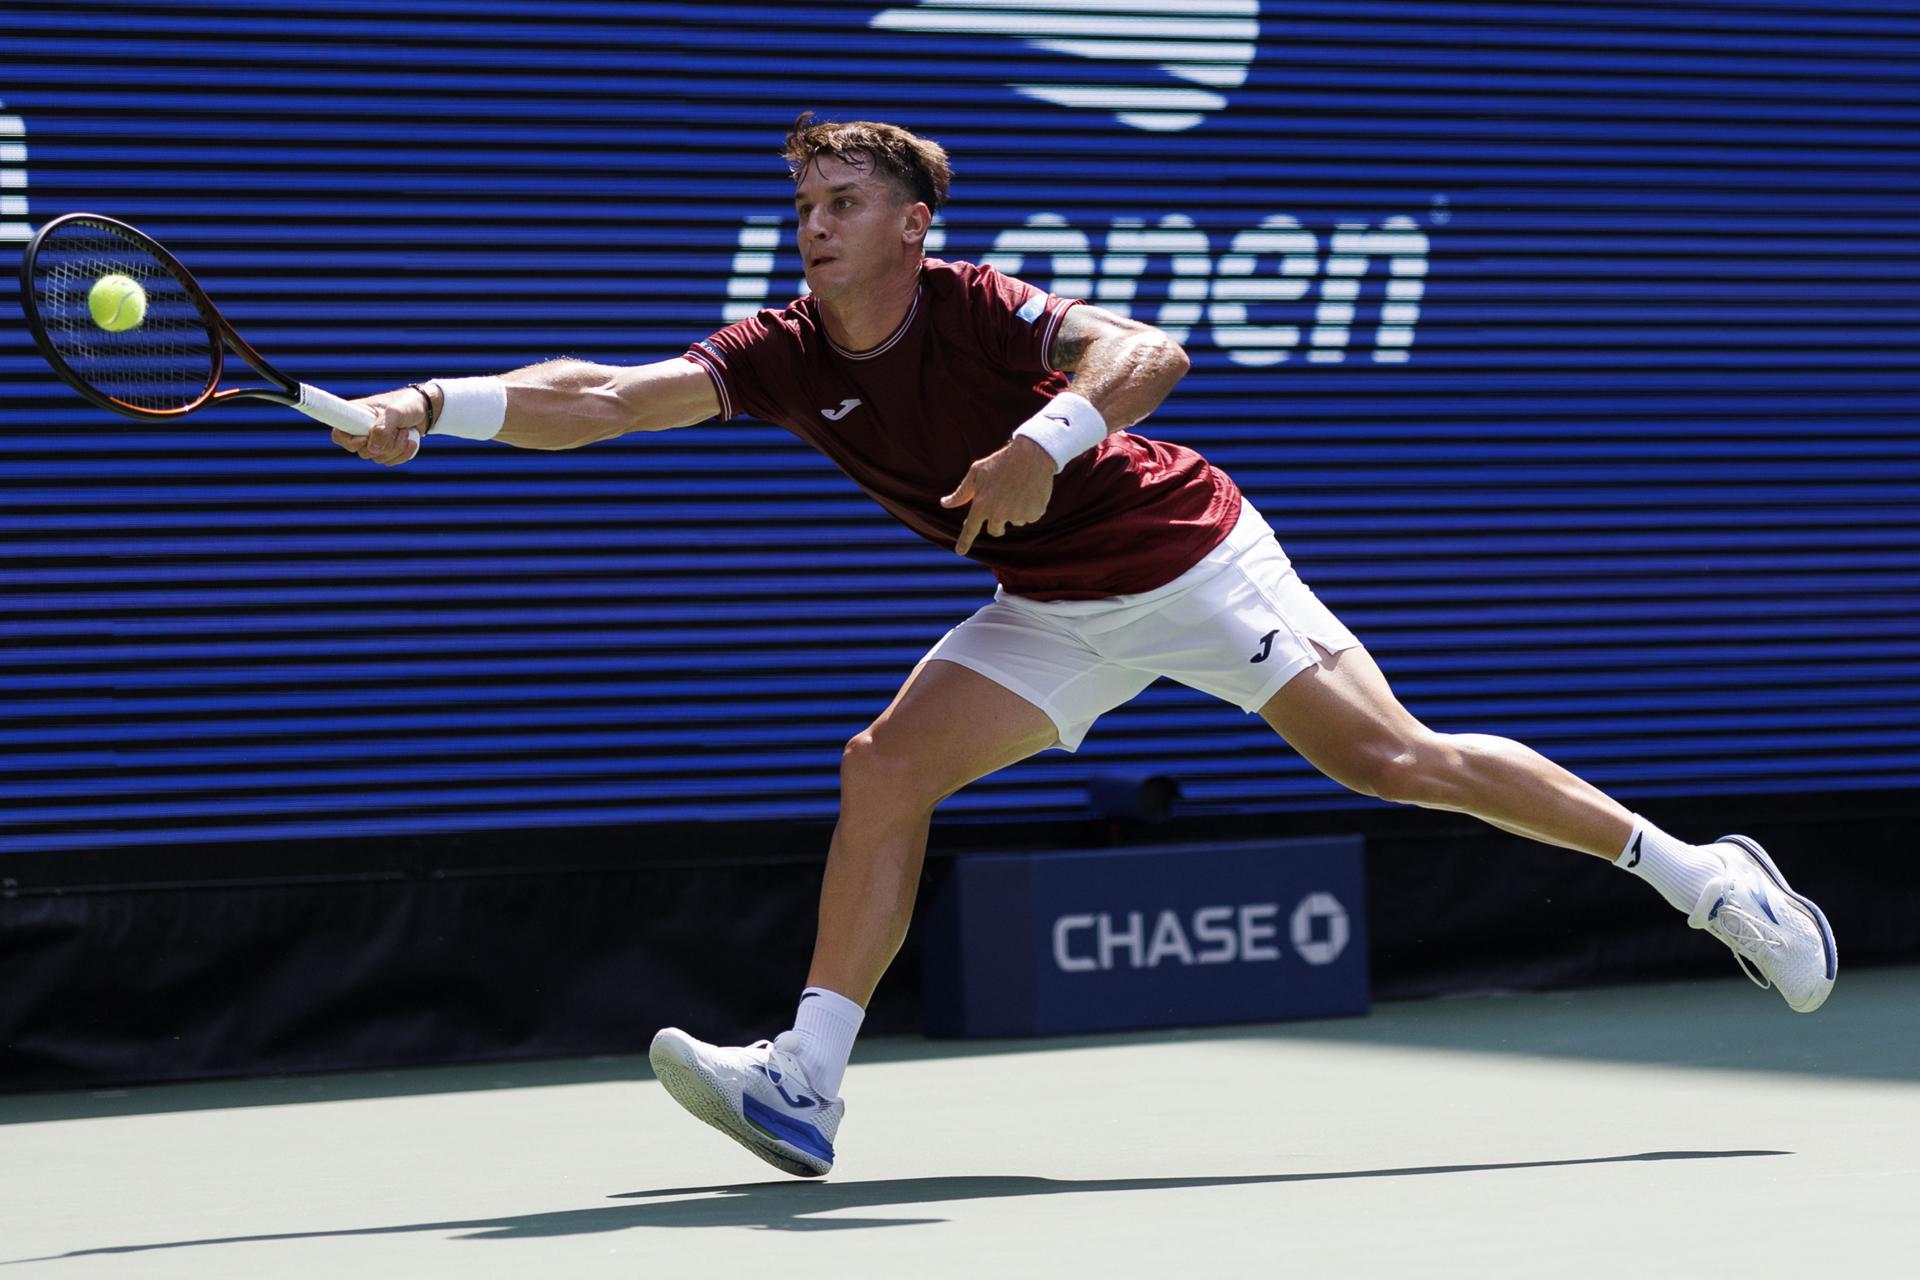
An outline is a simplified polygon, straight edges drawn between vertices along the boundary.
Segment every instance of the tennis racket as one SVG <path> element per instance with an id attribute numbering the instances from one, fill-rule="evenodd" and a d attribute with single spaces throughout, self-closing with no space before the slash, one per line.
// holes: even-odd
<path id="1" fill-rule="evenodd" d="M 172 421 L 214 403 L 246 398 L 283 404 L 321 422 L 354 435 L 367 435 L 376 419 L 372 411 L 282 374 L 237 333 L 178 259 L 149 236 L 113 218 L 75 212 L 50 221 L 30 240 L 21 264 L 21 299 L 29 331 L 54 372 L 87 400 L 107 410 L 142 421 Z M 95 285 L 107 276 L 123 276 L 139 284 L 146 297 L 145 319 L 123 331 L 111 331 L 94 321 L 88 298 Z M 244 359 L 269 385 L 220 388 L 228 349 Z"/>

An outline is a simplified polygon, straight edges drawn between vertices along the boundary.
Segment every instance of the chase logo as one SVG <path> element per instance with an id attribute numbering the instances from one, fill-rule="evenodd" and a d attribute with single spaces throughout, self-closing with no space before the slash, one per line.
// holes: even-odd
<path id="1" fill-rule="evenodd" d="M 1256 52 L 1259 0 L 922 0 L 913 7 L 884 9 L 869 25 L 882 30 L 1013 37 L 1033 48 L 1111 65 L 1069 83 L 1010 83 L 1019 94 L 1069 108 L 1111 112 L 1120 123 L 1143 130 L 1167 133 L 1192 129 L 1228 104 L 1221 91 L 1244 85 Z"/>
<path id="2" fill-rule="evenodd" d="M 1283 954 L 1275 942 L 1281 908 L 1277 903 L 1204 906 L 1188 915 L 1174 910 L 1159 910 L 1149 931 L 1145 912 L 1064 914 L 1052 921 L 1051 948 L 1055 968 L 1062 973 L 1158 968 L 1164 963 L 1185 966 L 1277 961 Z M 1311 967 L 1331 965 L 1345 952 L 1352 933 L 1348 912 L 1333 894 L 1318 890 L 1301 898 L 1289 921 L 1294 952 Z"/>

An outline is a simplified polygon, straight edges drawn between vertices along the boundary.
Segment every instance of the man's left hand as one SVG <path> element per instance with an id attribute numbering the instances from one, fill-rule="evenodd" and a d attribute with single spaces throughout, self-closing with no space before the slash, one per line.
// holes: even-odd
<path id="1" fill-rule="evenodd" d="M 943 507 L 970 506 L 954 550 L 965 556 L 982 530 L 990 537 L 1001 537 L 1009 527 L 1027 525 L 1042 517 L 1050 501 L 1055 475 L 1055 461 L 1037 442 L 1018 436 L 1000 450 L 974 463 L 958 487 L 940 500 Z"/>

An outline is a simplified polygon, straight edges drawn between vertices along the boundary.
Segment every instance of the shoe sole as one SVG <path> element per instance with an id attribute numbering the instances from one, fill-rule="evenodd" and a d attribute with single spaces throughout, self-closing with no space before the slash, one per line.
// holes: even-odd
<path id="1" fill-rule="evenodd" d="M 719 1081 L 694 1058 L 688 1046 L 662 1032 L 654 1038 L 649 1056 L 654 1074 L 667 1093 L 688 1113 L 730 1137 L 764 1161 L 783 1172 L 798 1177 L 821 1177 L 830 1171 L 831 1164 L 819 1168 L 815 1162 L 749 1124 L 739 1115 Z"/>
<path id="2" fill-rule="evenodd" d="M 1765 850 L 1756 840 L 1740 835 L 1725 835 L 1715 843 L 1731 844 L 1743 850 L 1762 868 L 1780 891 L 1804 910 L 1816 924 L 1821 935 L 1825 956 L 1826 978 L 1809 1003 L 1802 1005 L 1789 1005 L 1797 1012 L 1812 1013 L 1825 1002 L 1837 977 L 1837 946 L 1830 926 L 1822 911 L 1809 899 L 1793 890 Z"/>

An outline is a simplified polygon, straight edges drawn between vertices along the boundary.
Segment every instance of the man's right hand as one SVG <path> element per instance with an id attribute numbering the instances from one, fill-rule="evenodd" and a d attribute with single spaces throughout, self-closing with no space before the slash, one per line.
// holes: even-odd
<path id="1" fill-rule="evenodd" d="M 375 413 L 376 423 L 366 436 L 358 436 L 336 429 L 332 431 L 332 441 L 342 449 L 380 465 L 390 467 L 401 465 L 417 455 L 427 424 L 427 406 L 421 394 L 408 386 L 356 401 Z"/>

